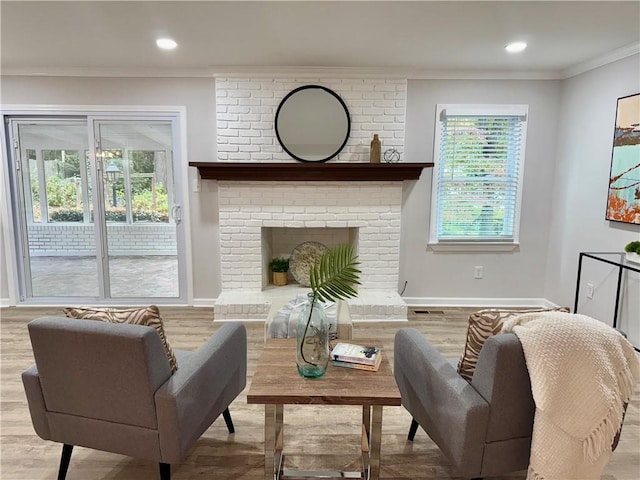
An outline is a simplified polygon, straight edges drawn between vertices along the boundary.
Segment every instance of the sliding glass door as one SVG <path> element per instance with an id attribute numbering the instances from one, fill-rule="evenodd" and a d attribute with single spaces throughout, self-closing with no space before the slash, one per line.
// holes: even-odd
<path id="1" fill-rule="evenodd" d="M 88 144 L 86 121 L 71 120 L 49 121 L 24 120 L 12 122 L 15 158 L 15 171 L 19 181 L 17 203 L 20 216 L 22 297 L 57 297 L 66 296 L 99 297 L 99 269 L 94 224 L 89 219 L 92 206 L 90 191 L 92 170 L 89 165 Z"/>
<path id="2" fill-rule="evenodd" d="M 178 208 L 169 208 L 174 206 L 173 143 L 172 123 L 168 121 L 95 121 L 95 136 L 103 166 L 104 215 L 106 222 L 105 236 L 111 297 L 179 297 L 177 230 L 180 220 Z"/>
<path id="3" fill-rule="evenodd" d="M 174 172 L 176 118 L 111 118 L 85 117 L 71 118 L 10 118 L 8 133 L 12 152 L 11 159 L 12 193 L 16 224 L 20 288 L 20 298 L 24 301 L 65 297 L 108 301 L 117 299 L 165 301 L 185 300 L 184 245 L 180 212 L 180 185 Z"/>

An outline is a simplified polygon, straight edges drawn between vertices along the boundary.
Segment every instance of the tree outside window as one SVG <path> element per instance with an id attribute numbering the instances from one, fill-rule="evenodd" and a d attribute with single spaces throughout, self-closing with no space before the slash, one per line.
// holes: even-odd
<path id="1" fill-rule="evenodd" d="M 169 203 L 168 166 L 165 151 L 125 151 L 121 149 L 111 149 L 102 151 L 104 165 L 116 165 L 119 174 L 110 179 L 104 174 L 105 219 L 110 222 L 169 222 Z M 42 150 L 40 161 L 44 167 L 44 185 L 46 189 L 47 222 L 93 222 L 92 193 L 89 175 L 91 171 L 88 152 L 82 151 L 86 165 L 84 178 L 80 163 L 80 152 L 76 150 Z M 42 221 L 41 202 L 38 161 L 35 150 L 27 150 L 27 155 L 29 171 L 32 221 L 37 223 Z"/>
<path id="2" fill-rule="evenodd" d="M 44 163 L 48 218 L 48 222 L 83 222 L 83 201 L 79 155 L 78 150 L 43 150 L 42 155 Z"/>
<path id="3" fill-rule="evenodd" d="M 435 153 L 436 169 L 434 176 L 430 244 L 451 242 L 516 242 L 521 188 L 521 175 L 524 153 L 524 140 L 526 133 L 526 106 L 507 106 L 450 105 L 438 107 L 438 116 Z"/>

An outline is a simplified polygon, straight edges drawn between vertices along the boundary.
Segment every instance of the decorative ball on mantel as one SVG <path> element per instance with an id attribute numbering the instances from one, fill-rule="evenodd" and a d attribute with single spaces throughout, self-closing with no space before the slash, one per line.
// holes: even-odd
<path id="1" fill-rule="evenodd" d="M 398 163 L 400 160 L 400 153 L 395 149 L 391 148 L 386 150 L 385 150 L 383 158 L 384 158 L 385 163 Z"/>

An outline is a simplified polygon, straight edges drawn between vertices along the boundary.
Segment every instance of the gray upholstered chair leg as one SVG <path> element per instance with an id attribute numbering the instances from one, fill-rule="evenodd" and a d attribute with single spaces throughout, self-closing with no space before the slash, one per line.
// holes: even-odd
<path id="1" fill-rule="evenodd" d="M 224 419 L 229 432 L 231 434 L 235 433 L 234 425 L 233 424 L 230 413 L 228 408 L 226 408 L 223 412 L 223 417 Z"/>
<path id="2" fill-rule="evenodd" d="M 408 436 L 408 441 L 413 441 L 419 425 L 417 421 L 416 420 L 412 418 L 412 420 Z"/>
<path id="3" fill-rule="evenodd" d="M 160 475 L 160 479 L 163 480 L 170 480 L 171 478 L 171 468 L 170 464 L 166 463 L 159 463 Z"/>
<path id="4" fill-rule="evenodd" d="M 58 480 L 65 480 L 69 465 L 71 456 L 72 455 L 73 445 L 63 444 L 61 459 L 60 463 L 58 476 Z"/>

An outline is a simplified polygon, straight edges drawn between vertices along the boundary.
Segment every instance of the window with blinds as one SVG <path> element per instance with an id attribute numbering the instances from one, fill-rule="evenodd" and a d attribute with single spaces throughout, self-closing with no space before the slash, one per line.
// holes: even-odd
<path id="1" fill-rule="evenodd" d="M 438 106 L 438 116 L 435 149 L 436 170 L 434 176 L 431 242 L 517 242 L 526 128 L 527 107 L 520 105 L 452 105 L 442 106 Z"/>

